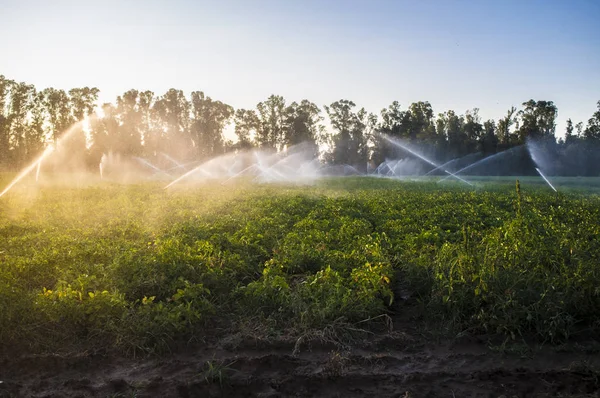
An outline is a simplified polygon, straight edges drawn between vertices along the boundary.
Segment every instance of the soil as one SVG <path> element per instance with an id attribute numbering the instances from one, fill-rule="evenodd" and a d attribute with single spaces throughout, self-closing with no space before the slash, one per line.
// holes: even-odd
<path id="1" fill-rule="evenodd" d="M 441 332 L 440 328 L 427 328 L 422 321 L 422 310 L 400 290 L 397 295 L 403 298 L 394 305 L 392 317 L 384 318 L 381 332 L 365 332 L 345 344 L 340 342 L 337 331 L 324 331 L 299 338 L 263 338 L 267 334 L 252 326 L 235 328 L 249 332 L 223 333 L 219 336 L 206 337 L 209 341 L 162 356 L 138 359 L 122 356 L 89 354 L 16 356 L 0 359 L 0 398 L 17 397 L 111 397 L 115 398 L 170 397 L 264 397 L 400 397 L 486 397 L 502 398 L 525 397 L 600 397 L 600 344 L 589 336 L 578 342 L 557 346 L 503 340 L 490 336 L 473 336 L 460 332 L 459 337 L 449 338 L 453 333 Z"/>
<path id="2" fill-rule="evenodd" d="M 450 342 L 433 341 L 426 337 L 397 332 L 387 332 L 380 335 L 373 335 L 352 346 L 342 346 L 317 340 L 303 342 L 279 340 L 267 342 L 238 335 L 231 335 L 204 346 L 156 358 L 128 359 L 88 354 L 29 356 L 1 360 L 0 365 L 0 397 L 269 397 L 518 397 L 598 397 L 600 393 L 600 359 L 595 350 L 571 349 L 561 351 L 550 347 L 533 350 L 524 346 L 513 345 L 510 350 L 490 349 L 489 343 L 484 340 L 455 339 Z"/>

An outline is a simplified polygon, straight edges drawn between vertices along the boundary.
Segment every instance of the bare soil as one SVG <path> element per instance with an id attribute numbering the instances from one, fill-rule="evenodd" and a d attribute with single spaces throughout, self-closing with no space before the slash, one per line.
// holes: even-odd
<path id="1" fill-rule="evenodd" d="M 0 397 L 278 397 L 555 397 L 600 397 L 600 359 L 595 350 L 587 350 L 579 344 L 562 350 L 550 347 L 533 349 L 515 344 L 508 350 L 491 349 L 489 343 L 481 339 L 455 339 L 451 342 L 438 342 L 426 337 L 397 332 L 389 332 L 381 335 L 373 335 L 352 346 L 343 346 L 316 340 L 310 341 L 274 340 L 266 341 L 235 335 L 228 336 L 202 346 L 160 357 L 138 359 L 111 357 L 89 354 L 29 356 L 5 359 L 0 362 Z"/>

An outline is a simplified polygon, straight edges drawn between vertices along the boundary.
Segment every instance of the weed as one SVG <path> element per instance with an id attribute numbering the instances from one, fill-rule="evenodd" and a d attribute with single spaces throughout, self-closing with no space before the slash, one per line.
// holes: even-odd
<path id="1" fill-rule="evenodd" d="M 218 383 L 221 388 L 228 383 L 229 378 L 234 371 L 230 366 L 234 364 L 235 360 L 227 364 L 221 361 L 213 360 L 208 360 L 205 365 L 205 369 L 202 373 L 201 376 L 204 381 L 209 384 Z"/>
<path id="2" fill-rule="evenodd" d="M 338 351 L 332 351 L 328 359 L 323 368 L 323 373 L 330 377 L 340 377 L 344 374 L 345 370 L 348 365 L 350 361 L 348 357 Z"/>

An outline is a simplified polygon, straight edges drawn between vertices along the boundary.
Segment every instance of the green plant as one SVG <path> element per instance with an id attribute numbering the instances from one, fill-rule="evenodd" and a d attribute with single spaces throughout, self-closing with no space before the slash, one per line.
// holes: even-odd
<path id="1" fill-rule="evenodd" d="M 205 368 L 201 375 L 202 379 L 207 383 L 211 384 L 214 383 L 218 383 L 221 388 L 228 383 L 229 378 L 235 370 L 230 367 L 235 363 L 235 361 L 225 364 L 224 362 L 215 360 L 210 360 L 206 362 L 204 369 Z"/>
<path id="2" fill-rule="evenodd" d="M 476 189 L 359 178 L 333 179 L 309 187 L 244 185 L 235 186 L 207 185 L 202 188 L 167 192 L 154 183 L 125 186 L 109 185 L 81 189 L 43 187 L 35 198 L 0 201 L 0 352 L 29 353 L 111 349 L 131 355 L 168 352 L 172 347 L 203 339 L 218 325 L 277 336 L 286 334 L 304 342 L 316 337 L 339 342 L 353 333 L 361 337 L 377 324 L 372 320 L 403 308 L 397 293 L 410 292 L 410 302 L 417 302 L 424 318 L 467 333 L 493 333 L 518 342 L 521 335 L 561 345 L 583 330 L 590 334 L 600 331 L 600 197 L 577 191 L 556 195 L 534 187 L 526 176 Z M 248 327 L 258 321 L 262 326 Z"/>

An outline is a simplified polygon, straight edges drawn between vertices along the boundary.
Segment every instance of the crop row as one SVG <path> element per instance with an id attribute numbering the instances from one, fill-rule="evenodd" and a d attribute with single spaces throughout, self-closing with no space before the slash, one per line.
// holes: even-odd
<path id="1" fill-rule="evenodd" d="M 210 185 L 167 192 L 154 185 L 88 187 L 83 189 L 47 188 L 29 194 L 19 191 L 0 202 L 0 348 L 20 352 L 118 348 L 128 353 L 162 351 L 182 341 L 198 340 L 218 329 L 234 333 L 251 324 L 262 333 L 297 335 L 341 323 L 370 327 L 366 320 L 405 310 L 398 292 L 405 291 L 422 310 L 422 319 L 447 322 L 473 333 L 497 333 L 512 337 L 533 335 L 544 341 L 562 342 L 583 331 L 597 332 L 600 324 L 600 198 L 575 194 L 557 195 L 541 188 L 524 192 L 505 186 L 490 191 L 449 188 L 440 189 L 437 184 L 399 183 L 358 179 L 331 180 L 313 187 L 239 185 L 232 187 Z"/>

